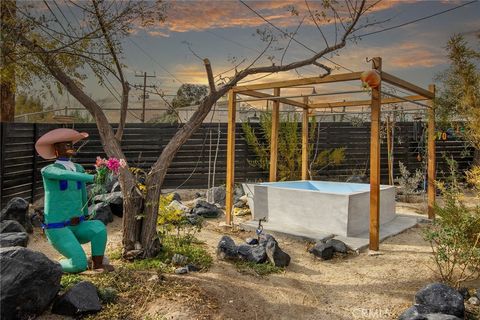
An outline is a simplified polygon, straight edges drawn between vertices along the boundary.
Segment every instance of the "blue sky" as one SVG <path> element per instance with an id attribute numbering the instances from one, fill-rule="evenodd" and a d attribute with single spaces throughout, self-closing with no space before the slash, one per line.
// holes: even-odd
<path id="1" fill-rule="evenodd" d="M 188 50 L 186 41 L 199 56 L 211 59 L 214 75 L 231 68 L 233 61 L 246 61 L 240 68 L 246 65 L 255 58 L 265 45 L 255 33 L 257 29 L 271 28 L 260 18 L 239 1 L 172 1 L 165 21 L 147 29 L 135 29 L 129 40 L 125 38 L 123 62 L 128 66 L 127 76 L 131 84 L 140 82 L 140 78 L 135 78 L 133 74 L 145 71 L 156 74 L 156 78 L 148 80 L 167 94 L 174 94 L 181 83 L 207 84 L 203 63 Z M 400 28 L 365 37 L 355 43 L 351 42 L 335 56 L 328 56 L 339 64 L 355 71 L 370 69 L 370 64 L 364 59 L 379 56 L 383 57 L 383 70 L 425 87 L 432 83 L 434 75 L 446 68 L 448 63 L 444 48 L 450 36 L 457 33 L 465 34 L 472 45 L 479 46 L 474 34 L 480 32 L 480 1 L 450 12 Z M 315 50 L 322 49 L 325 45 L 319 32 L 309 16 L 304 1 L 246 1 L 248 5 L 280 28 L 292 33 L 304 17 L 304 21 L 294 38 Z M 369 21 L 391 19 L 387 22 L 357 32 L 361 34 L 393 26 L 463 4 L 469 1 L 416 1 L 412 0 L 396 1 L 384 0 L 378 4 L 368 16 Z M 320 70 L 314 67 L 308 67 L 295 72 L 273 75 L 258 81 L 268 81 L 318 75 Z M 299 45 L 292 43 L 287 51 L 285 62 L 308 57 L 311 53 Z M 87 82 L 87 90 L 97 99 L 110 99 L 110 93 L 97 85 L 92 76 Z M 332 42 L 335 34 L 332 24 L 322 25 L 328 41 Z M 319 8 L 319 1 L 308 1 L 311 10 Z M 288 38 L 278 41 L 277 47 L 285 47 Z M 263 65 L 271 63 L 265 57 L 255 65 Z M 298 16 L 291 15 L 292 6 L 299 12 Z M 276 54 L 277 59 L 282 55 L 279 50 Z M 333 73 L 348 72 L 342 69 Z M 278 36 L 278 31 L 272 33 Z"/>

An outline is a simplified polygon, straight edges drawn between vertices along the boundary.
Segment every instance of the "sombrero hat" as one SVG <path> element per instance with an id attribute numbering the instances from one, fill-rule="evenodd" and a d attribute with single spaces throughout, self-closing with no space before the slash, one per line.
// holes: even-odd
<path id="1" fill-rule="evenodd" d="M 75 143 L 89 136 L 87 132 L 79 132 L 75 130 L 67 128 L 59 128 L 48 132 L 39 138 L 35 144 L 35 148 L 38 153 L 42 158 L 47 159 L 52 159 L 56 158 L 54 144 L 61 142 L 70 142 Z"/>

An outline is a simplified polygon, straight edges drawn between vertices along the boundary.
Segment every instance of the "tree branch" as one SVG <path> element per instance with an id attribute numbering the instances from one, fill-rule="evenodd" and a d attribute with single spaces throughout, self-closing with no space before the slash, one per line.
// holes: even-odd
<path id="1" fill-rule="evenodd" d="M 95 11 L 95 15 L 100 26 L 103 35 L 106 41 L 108 49 L 114 61 L 122 87 L 122 99 L 120 113 L 120 118 L 118 127 L 116 132 L 115 137 L 117 141 L 121 141 L 125 125 L 128 105 L 128 96 L 130 88 L 128 82 L 126 82 L 123 73 L 121 65 L 118 59 L 117 54 L 115 50 L 114 45 L 109 35 L 102 15 L 99 10 L 98 4 L 96 0 L 91 0 Z"/>

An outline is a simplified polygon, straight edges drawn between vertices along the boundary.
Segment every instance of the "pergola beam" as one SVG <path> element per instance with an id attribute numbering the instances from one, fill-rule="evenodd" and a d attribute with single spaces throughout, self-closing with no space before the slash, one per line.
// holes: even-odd
<path id="1" fill-rule="evenodd" d="M 349 107 L 362 106 L 371 105 L 371 98 L 370 100 L 348 101 L 341 102 L 325 103 L 315 103 L 309 104 L 309 108 L 315 109 L 320 108 L 328 108 L 345 107 Z M 381 100 L 381 104 L 398 103 L 402 102 L 406 102 L 405 100 L 417 101 L 430 100 L 420 95 L 413 95 L 411 96 L 406 96 L 401 99 L 397 98 L 385 98 Z"/>
<path id="2" fill-rule="evenodd" d="M 381 77 L 382 81 L 386 82 L 395 86 L 405 89 L 423 96 L 424 97 L 429 99 L 433 99 L 434 97 L 434 93 L 411 83 L 385 72 L 381 72 Z"/>
<path id="3" fill-rule="evenodd" d="M 350 73 L 345 73 L 333 75 L 329 75 L 321 77 L 312 77 L 300 79 L 279 81 L 266 83 L 249 85 L 237 86 L 232 89 L 238 93 L 251 90 L 260 90 L 278 88 L 294 87 L 296 86 L 316 84 L 337 82 L 357 80 L 360 79 L 361 72 L 354 72 Z"/>
<path id="4" fill-rule="evenodd" d="M 247 91 L 243 91 L 239 94 L 245 95 L 258 98 L 265 98 L 265 100 L 271 100 L 280 102 L 285 104 L 294 106 L 302 108 L 306 108 L 308 106 L 307 105 L 301 102 L 285 98 L 273 98 L 279 96 L 271 95 L 266 93 L 250 90 Z M 242 100 L 238 100 L 239 103 Z"/>

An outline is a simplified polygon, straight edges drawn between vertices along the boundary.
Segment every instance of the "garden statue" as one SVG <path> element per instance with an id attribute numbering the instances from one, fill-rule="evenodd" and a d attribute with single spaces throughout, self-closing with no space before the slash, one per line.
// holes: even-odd
<path id="1" fill-rule="evenodd" d="M 44 167 L 41 171 L 43 179 L 45 195 L 44 214 L 44 222 L 42 226 L 49 241 L 57 251 L 67 258 L 60 261 L 64 272 L 75 273 L 85 271 L 88 266 L 87 257 L 81 245 L 91 241 L 92 269 L 97 270 L 112 271 L 113 267 L 104 258 L 107 239 L 107 233 L 105 225 L 100 220 L 88 220 L 88 205 L 87 192 L 85 184 L 94 181 L 94 175 L 87 174 L 81 165 L 74 163 L 69 159 L 76 154 L 73 144 L 89 136 L 85 132 L 80 133 L 72 129 L 64 128 L 58 128 L 45 134 L 36 142 L 35 147 L 39 155 L 45 159 L 57 159 L 54 163 Z"/>

